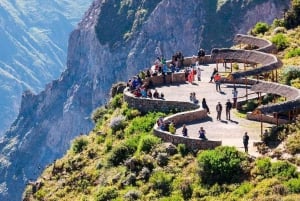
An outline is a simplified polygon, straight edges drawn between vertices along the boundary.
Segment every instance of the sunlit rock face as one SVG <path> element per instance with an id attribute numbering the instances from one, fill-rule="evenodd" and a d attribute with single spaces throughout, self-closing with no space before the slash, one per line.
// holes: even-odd
<path id="1" fill-rule="evenodd" d="M 203 47 L 208 54 L 212 47 L 227 47 L 231 45 L 235 33 L 244 33 L 258 21 L 266 21 L 270 23 L 276 17 L 280 17 L 283 8 L 288 5 L 288 1 L 277 0 L 245 1 L 204 1 L 193 0 L 189 1 L 182 0 L 124 1 L 111 0 L 103 1 L 98 0 L 93 3 L 75 30 L 71 34 L 69 40 L 67 63 L 67 68 L 58 79 L 46 85 L 45 89 L 38 94 L 27 91 L 23 94 L 20 112 L 17 118 L 9 130 L 0 141 L 0 200 L 17 201 L 21 199 L 21 195 L 27 181 L 36 179 L 44 168 L 54 160 L 62 156 L 69 147 L 71 140 L 78 135 L 88 133 L 94 126 L 90 117 L 93 110 L 107 101 L 109 90 L 112 84 L 118 81 L 125 81 L 133 75 L 151 64 L 155 57 L 155 48 L 159 47 L 166 58 L 170 58 L 174 52 L 181 51 L 184 55 L 189 56 L 197 53 L 198 48 Z M 264 13 L 259 9 L 263 6 L 272 9 L 272 13 Z"/>
<path id="2" fill-rule="evenodd" d="M 92 1 L 93 0 L 79 0 L 69 1 L 53 0 L 49 1 L 41 0 L 0 0 L 0 92 L 1 96 L 0 105 L 0 137 L 6 131 L 17 116 L 20 107 L 22 91 L 29 89 L 37 93 L 44 89 L 45 84 L 57 78 L 60 74 L 64 70 L 67 56 L 67 43 L 70 32 L 75 28 L 78 22 L 83 16 Z"/>

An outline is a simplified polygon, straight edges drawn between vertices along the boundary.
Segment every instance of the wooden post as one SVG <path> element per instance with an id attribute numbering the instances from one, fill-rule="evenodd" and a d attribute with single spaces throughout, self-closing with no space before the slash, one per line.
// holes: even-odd
<path id="1" fill-rule="evenodd" d="M 247 88 L 248 82 L 247 77 L 245 78 L 246 90 L 246 101 L 248 101 L 248 86 Z"/>
<path id="2" fill-rule="evenodd" d="M 263 126 L 262 115 L 264 114 L 260 113 L 260 117 L 261 129 L 261 139 L 263 135 Z"/>
<path id="3" fill-rule="evenodd" d="M 276 68 L 275 73 L 276 77 L 275 78 L 276 80 L 274 81 L 278 82 L 278 72 Z"/>

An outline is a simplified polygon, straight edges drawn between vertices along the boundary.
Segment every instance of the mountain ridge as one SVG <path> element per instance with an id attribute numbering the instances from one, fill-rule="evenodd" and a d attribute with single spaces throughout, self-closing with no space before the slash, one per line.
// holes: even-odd
<path id="1" fill-rule="evenodd" d="M 161 47 L 166 58 L 170 58 L 175 51 L 181 50 L 186 55 L 194 55 L 203 40 L 202 32 L 198 30 L 198 26 L 191 26 L 199 23 L 205 26 L 205 17 L 210 13 L 206 13 L 202 3 L 195 0 L 186 2 L 180 0 L 174 1 L 162 0 L 156 7 L 139 29 L 133 35 L 138 37 L 134 40 L 120 41 L 121 47 L 111 50 L 108 44 L 101 45 L 94 30 L 104 2 L 100 1 L 94 1 L 76 30 L 71 33 L 69 40 L 67 68 L 58 79 L 47 85 L 45 90 L 37 95 L 28 92 L 24 93 L 24 97 L 19 115 L 12 127 L 4 136 L 0 144 L 1 153 L 0 158 L 0 182 L 3 190 L 0 199 L 18 200 L 28 179 L 35 179 L 46 165 L 64 154 L 73 138 L 81 133 L 87 133 L 92 129 L 93 124 L 90 118 L 91 112 L 97 107 L 107 102 L 109 90 L 112 84 L 118 81 L 124 81 L 130 77 L 151 64 L 155 57 L 154 50 L 157 46 Z M 200 9 L 203 17 L 200 22 L 191 17 L 199 12 L 195 8 Z M 255 9 L 251 16 L 260 15 L 262 21 L 265 17 L 264 13 L 256 13 Z M 282 7 L 278 7 L 273 17 L 280 16 Z M 265 7 L 273 7 L 274 1 L 266 1 Z M 12 189 L 19 189 L 13 196 Z M 176 13 L 183 13 L 178 19 Z M 258 17 L 253 20 L 253 25 L 257 22 Z M 173 31 L 166 32 L 171 26 Z M 208 43 L 215 38 L 205 41 Z M 254 8 L 249 7 L 249 12 Z M 179 6 L 185 3 L 185 7 Z M 195 12 L 187 12 L 191 9 Z M 241 30 L 241 27 L 234 30 Z M 219 37 L 224 37 L 220 33 Z M 217 32 L 215 37 L 219 36 Z"/>

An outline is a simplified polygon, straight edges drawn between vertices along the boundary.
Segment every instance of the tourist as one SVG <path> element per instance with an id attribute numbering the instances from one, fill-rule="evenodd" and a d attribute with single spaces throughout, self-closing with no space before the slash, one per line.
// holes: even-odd
<path id="1" fill-rule="evenodd" d="M 159 99 L 157 98 L 159 98 L 159 94 L 156 88 L 153 94 L 153 98 Z"/>
<path id="2" fill-rule="evenodd" d="M 217 116 L 217 120 L 221 120 L 222 106 L 220 102 L 218 102 L 218 104 L 216 106 Z"/>
<path id="3" fill-rule="evenodd" d="M 205 133 L 206 135 L 206 131 L 202 128 L 204 127 L 200 127 L 200 130 L 198 131 L 199 135 L 199 138 L 203 140 L 207 140 Z"/>
<path id="4" fill-rule="evenodd" d="M 188 136 L 188 131 L 185 124 L 184 123 L 182 130 L 182 134 L 185 138 L 186 137 Z"/>
<path id="5" fill-rule="evenodd" d="M 219 73 L 216 73 L 214 77 L 214 79 L 216 86 L 216 91 L 221 92 L 221 87 L 220 89 L 221 81 L 221 75 L 220 77 Z"/>
<path id="6" fill-rule="evenodd" d="M 201 81 L 201 70 L 199 66 L 197 69 L 197 77 L 198 81 Z"/>
<path id="7" fill-rule="evenodd" d="M 243 137 L 243 141 L 245 152 L 248 153 L 248 147 L 249 137 L 246 131 Z"/>
<path id="8" fill-rule="evenodd" d="M 150 89 L 148 89 L 147 93 L 147 97 L 150 98 L 152 98 L 152 93 Z"/>
<path id="9" fill-rule="evenodd" d="M 206 109 L 207 113 L 210 114 L 210 111 L 208 106 L 206 102 L 206 100 L 207 99 L 203 98 L 202 103 L 202 108 L 205 109 Z"/>
<path id="10" fill-rule="evenodd" d="M 211 76 L 211 78 L 209 82 L 211 83 L 214 78 L 215 74 L 219 72 L 218 71 L 215 67 Z"/>
<path id="11" fill-rule="evenodd" d="M 226 105 L 226 118 L 227 120 L 231 120 L 230 113 L 231 108 L 232 110 L 232 104 L 229 99 L 228 99 L 225 105 Z"/>
<path id="12" fill-rule="evenodd" d="M 234 87 L 232 91 L 233 97 L 233 108 L 237 108 L 237 100 L 238 92 L 235 86 Z"/>

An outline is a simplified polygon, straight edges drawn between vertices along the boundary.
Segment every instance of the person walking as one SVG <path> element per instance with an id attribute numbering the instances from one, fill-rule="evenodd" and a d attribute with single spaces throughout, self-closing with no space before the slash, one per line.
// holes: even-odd
<path id="1" fill-rule="evenodd" d="M 203 98 L 202 103 L 202 108 L 207 110 L 207 113 L 210 114 L 210 111 L 208 106 L 206 102 L 206 100 L 207 99 Z"/>
<path id="2" fill-rule="evenodd" d="M 245 152 L 248 153 L 248 147 L 249 137 L 246 131 L 243 137 L 243 141 Z"/>
<path id="3" fill-rule="evenodd" d="M 232 91 L 233 99 L 233 108 L 236 108 L 237 106 L 237 100 L 238 92 L 235 86 Z"/>
<path id="4" fill-rule="evenodd" d="M 218 102 L 218 104 L 216 106 L 217 116 L 217 120 L 221 120 L 222 106 L 220 102 Z"/>
<path id="5" fill-rule="evenodd" d="M 215 74 L 219 72 L 218 71 L 215 67 L 210 78 L 210 82 L 209 80 L 210 84 L 214 78 Z"/>
<path id="6" fill-rule="evenodd" d="M 221 75 L 220 77 L 219 73 L 216 73 L 214 77 L 214 79 L 216 87 L 216 91 L 221 92 L 221 87 L 220 89 L 221 81 Z"/>
<path id="7" fill-rule="evenodd" d="M 231 108 L 232 110 L 232 102 L 231 104 L 230 99 L 228 99 L 226 103 L 226 118 L 227 120 L 231 120 L 230 113 Z"/>

